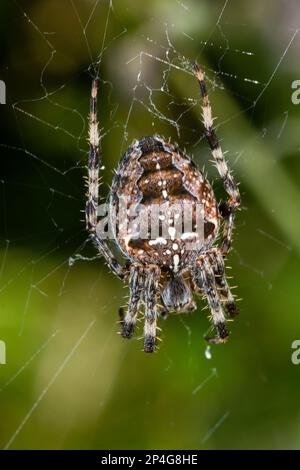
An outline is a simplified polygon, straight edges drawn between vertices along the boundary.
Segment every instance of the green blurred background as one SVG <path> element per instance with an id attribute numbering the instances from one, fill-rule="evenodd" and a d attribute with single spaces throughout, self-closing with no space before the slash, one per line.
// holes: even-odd
<path id="1" fill-rule="evenodd" d="M 0 277 L 0 339 L 6 342 L 8 364 L 0 366 L 0 447 L 12 449 L 183 449 L 300 448 L 300 367 L 291 363 L 291 343 L 300 336 L 299 256 L 300 252 L 299 119 L 300 106 L 292 104 L 292 81 L 299 79 L 300 12 L 297 0 L 240 0 L 179 0 L 126 1 L 67 0 L 11 1 L 1 1 L 1 56 L 0 77 L 7 85 L 7 105 L 1 105 L 0 166 L 1 248 Z M 231 340 L 224 346 L 206 347 L 203 337 L 210 326 L 202 303 L 192 315 L 176 316 L 160 322 L 162 342 L 158 354 L 144 355 L 139 337 L 127 343 L 118 336 L 117 309 L 128 293 L 101 260 L 68 266 L 68 257 L 79 251 L 88 256 L 95 254 L 91 246 L 82 246 L 86 238 L 82 212 L 85 194 L 84 181 L 87 145 L 87 117 L 91 78 L 99 65 L 101 77 L 99 107 L 105 168 L 101 193 L 104 197 L 119 159 L 133 139 L 157 133 L 178 141 L 208 173 L 220 198 L 224 194 L 214 169 L 209 166 L 210 155 L 201 133 L 198 87 L 190 71 L 190 64 L 196 57 L 205 69 L 219 137 L 241 189 L 243 205 L 237 219 L 234 246 L 228 261 L 242 312 L 231 326 Z"/>

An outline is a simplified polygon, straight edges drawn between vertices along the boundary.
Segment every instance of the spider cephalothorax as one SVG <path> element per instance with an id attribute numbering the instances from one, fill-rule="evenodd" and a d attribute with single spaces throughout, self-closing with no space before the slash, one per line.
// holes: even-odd
<path id="1" fill-rule="evenodd" d="M 205 135 L 210 146 L 215 163 L 229 197 L 226 202 L 218 205 L 210 183 L 187 155 L 176 146 L 158 136 L 148 137 L 133 143 L 121 160 L 113 180 L 109 196 L 109 212 L 106 219 L 110 227 L 112 240 L 128 261 L 123 267 L 112 254 L 103 232 L 99 229 L 98 210 L 98 185 L 100 158 L 98 127 L 96 112 L 97 81 L 93 81 L 90 116 L 90 147 L 88 167 L 88 198 L 86 206 L 86 219 L 91 238 L 113 272 L 129 284 L 130 295 L 126 315 L 121 308 L 121 334 L 128 339 L 132 336 L 141 307 L 144 306 L 144 351 L 154 352 L 156 341 L 157 316 L 165 316 L 170 312 L 184 312 L 196 309 L 193 292 L 203 295 L 207 300 L 217 335 L 207 339 L 211 342 L 223 342 L 227 340 L 226 313 L 231 318 L 238 313 L 225 276 L 224 258 L 230 249 L 235 210 L 240 204 L 239 190 L 229 171 L 213 127 L 211 109 L 202 72 L 196 63 L 193 70 L 199 83 L 203 102 L 202 106 Z M 215 244 L 223 221 L 223 232 L 219 247 Z"/>

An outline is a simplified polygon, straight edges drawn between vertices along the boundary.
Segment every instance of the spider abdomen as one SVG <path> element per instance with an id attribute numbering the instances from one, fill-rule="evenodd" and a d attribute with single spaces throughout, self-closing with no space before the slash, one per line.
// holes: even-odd
<path id="1" fill-rule="evenodd" d="M 111 206 L 115 207 L 112 224 L 115 228 L 115 240 L 125 255 L 132 259 L 155 264 L 175 272 L 181 272 L 190 260 L 204 248 L 211 246 L 217 236 L 219 228 L 218 210 L 215 196 L 209 183 L 202 173 L 188 157 L 174 145 L 166 142 L 159 137 L 155 136 L 136 141 L 128 150 L 122 159 L 113 180 L 110 197 Z"/>

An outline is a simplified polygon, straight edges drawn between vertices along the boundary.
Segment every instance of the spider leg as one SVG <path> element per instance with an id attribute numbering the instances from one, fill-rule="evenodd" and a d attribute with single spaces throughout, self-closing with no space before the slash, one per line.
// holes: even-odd
<path id="1" fill-rule="evenodd" d="M 87 261 L 89 262 L 94 261 L 99 259 L 99 256 L 87 257 L 83 256 L 79 254 L 75 254 L 75 255 L 71 257 L 70 256 L 68 261 L 69 265 L 69 266 L 73 266 L 77 261 Z"/>
<path id="2" fill-rule="evenodd" d="M 156 336 L 157 325 L 158 305 L 157 307 L 158 300 L 159 284 L 160 274 L 160 270 L 158 266 L 155 265 L 147 267 L 144 291 L 145 314 L 144 333 L 144 352 L 150 353 L 155 350 Z"/>
<path id="3" fill-rule="evenodd" d="M 226 321 L 221 300 L 219 296 L 218 289 L 216 284 L 215 275 L 211 262 L 209 254 L 204 254 L 197 260 L 194 275 L 194 282 L 202 291 L 206 297 L 210 310 L 213 322 L 217 332 L 217 337 L 207 338 L 205 339 L 212 343 L 223 343 L 228 339 L 229 333 L 226 326 Z"/>
<path id="4" fill-rule="evenodd" d="M 225 307 L 231 319 L 235 317 L 235 316 L 239 314 L 239 310 L 237 307 L 232 294 L 226 278 L 224 260 L 221 251 L 217 248 L 213 248 L 210 256 L 212 265 L 214 270 L 216 283 L 223 301 L 224 301 Z"/>
<path id="5" fill-rule="evenodd" d="M 131 338 L 133 334 L 137 319 L 139 306 L 141 298 L 141 290 L 145 282 L 145 275 L 143 266 L 132 265 L 130 268 L 129 283 L 130 294 L 129 299 L 128 308 L 125 317 L 123 315 L 123 310 L 121 316 L 121 333 L 122 337 L 127 338 Z"/>
<path id="6" fill-rule="evenodd" d="M 116 259 L 105 241 L 98 236 L 97 231 L 97 226 L 98 218 L 97 214 L 99 194 L 99 168 L 101 161 L 101 155 L 100 140 L 98 128 L 97 113 L 97 99 L 98 83 L 95 79 L 92 84 L 90 104 L 89 133 L 89 146 L 90 144 L 88 162 L 88 186 L 86 208 L 86 227 L 90 234 L 90 238 L 105 259 L 112 272 L 120 278 L 123 278 L 125 273 L 123 268 Z"/>
<path id="7" fill-rule="evenodd" d="M 224 187 L 229 197 L 228 200 L 220 205 L 220 212 L 225 221 L 224 226 L 221 244 L 221 248 L 223 256 L 227 254 L 231 246 L 232 233 L 234 221 L 234 215 L 235 211 L 240 204 L 240 195 L 238 187 L 228 167 L 213 125 L 213 120 L 211 107 L 208 95 L 203 72 L 197 63 L 194 63 L 194 72 L 199 84 L 201 96 L 202 96 L 202 112 L 205 135 L 209 145 L 219 174 L 223 182 Z"/>

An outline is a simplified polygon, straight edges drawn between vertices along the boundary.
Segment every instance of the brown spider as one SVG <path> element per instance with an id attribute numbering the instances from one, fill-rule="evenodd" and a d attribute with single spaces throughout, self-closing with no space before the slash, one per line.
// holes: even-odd
<path id="1" fill-rule="evenodd" d="M 183 312 L 195 310 L 196 306 L 193 299 L 193 292 L 203 294 L 207 300 L 217 335 L 206 340 L 215 343 L 225 342 L 229 335 L 226 325 L 225 310 L 231 319 L 239 313 L 225 276 L 224 259 L 230 249 L 235 211 L 240 204 L 239 190 L 228 168 L 213 126 L 211 108 L 202 71 L 196 62 L 193 69 L 199 84 L 202 98 L 202 111 L 205 135 L 211 150 L 214 161 L 229 199 L 218 205 L 211 185 L 187 155 L 176 146 L 157 136 L 145 138 L 132 144 L 121 160 L 113 180 L 109 195 L 109 213 L 107 219 L 112 227 L 112 240 L 128 261 L 124 266 L 116 259 L 99 229 L 98 200 L 99 167 L 102 159 L 97 118 L 97 99 L 98 81 L 94 80 L 92 86 L 90 112 L 88 175 L 88 188 L 86 208 L 86 224 L 92 240 L 114 274 L 129 284 L 130 295 L 126 315 L 120 308 L 121 324 L 121 335 L 125 338 L 132 338 L 141 304 L 144 304 L 144 352 L 153 352 L 156 348 L 157 315 L 165 316 L 170 312 Z M 191 226 L 182 230 L 182 219 L 177 223 L 180 210 L 184 211 L 189 205 Z M 142 233 L 140 220 L 159 223 L 155 237 L 148 229 Z M 197 207 L 201 207 L 202 235 L 196 215 Z M 223 221 L 223 230 L 220 246 L 214 246 Z M 124 200 L 127 208 L 120 217 Z"/>

